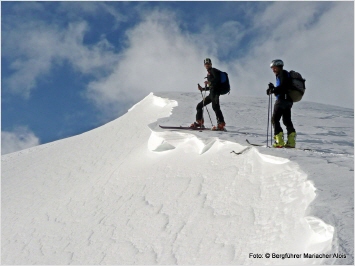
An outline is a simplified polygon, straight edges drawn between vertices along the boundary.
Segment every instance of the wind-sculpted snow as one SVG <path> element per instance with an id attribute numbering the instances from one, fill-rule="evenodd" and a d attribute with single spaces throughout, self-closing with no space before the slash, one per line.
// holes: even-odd
<path id="1" fill-rule="evenodd" d="M 337 228 L 324 222 L 308 208 L 315 201 L 316 188 L 306 172 L 292 158 L 292 153 L 288 158 L 267 153 L 260 149 L 247 147 L 240 141 L 224 138 L 233 135 L 215 132 L 196 132 L 162 131 L 158 125 L 180 112 L 183 101 L 154 96 L 150 94 L 121 117 L 101 127 L 77 136 L 15 153 L 2 156 L 2 263 L 7 264 L 304 264 L 328 262 L 330 260 L 297 258 L 292 259 L 266 258 L 266 253 L 285 254 L 324 253 L 339 252 L 335 243 Z"/>
<path id="2" fill-rule="evenodd" d="M 176 198 L 170 194 L 164 199 L 165 193 L 152 200 L 149 200 L 150 204 L 163 205 L 161 212 L 165 213 L 171 220 L 179 220 L 184 226 L 178 237 L 178 244 L 174 243 L 176 263 L 187 264 L 224 264 L 275 263 L 275 260 L 250 258 L 250 253 L 265 254 L 270 251 L 280 254 L 288 253 L 301 254 L 309 252 L 315 253 L 330 252 L 334 228 L 314 217 L 306 217 L 305 213 L 308 206 L 315 196 L 315 188 L 298 166 L 287 159 L 261 154 L 254 148 L 238 156 L 231 153 L 232 149 L 237 152 L 246 149 L 242 145 L 209 137 L 202 138 L 190 133 L 175 131 L 153 131 L 149 142 L 151 150 L 165 153 L 164 159 L 179 158 L 172 165 L 164 160 L 164 164 L 169 164 L 169 171 L 162 178 L 165 183 L 167 178 L 183 177 L 191 181 L 186 189 L 192 192 L 182 194 L 189 199 L 189 205 L 179 204 L 181 199 L 180 195 Z M 303 263 L 322 262 L 318 260 L 305 260 L 295 259 L 276 263 L 289 263 L 298 264 Z M 185 217 L 177 214 L 182 207 L 187 208 Z M 180 207 L 172 208 L 169 204 L 172 199 Z M 188 174 L 185 169 L 194 170 Z M 154 128 L 155 123 L 150 127 Z"/>

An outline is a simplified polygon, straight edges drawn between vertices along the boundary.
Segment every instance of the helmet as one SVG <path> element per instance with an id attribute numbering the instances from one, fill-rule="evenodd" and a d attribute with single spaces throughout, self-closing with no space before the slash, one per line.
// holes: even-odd
<path id="1" fill-rule="evenodd" d="M 204 64 L 212 64 L 212 62 L 210 58 L 206 58 L 205 60 L 204 58 Z"/>
<path id="2" fill-rule="evenodd" d="M 275 59 L 274 61 L 273 59 L 270 65 L 270 67 L 271 67 L 275 66 L 280 67 L 282 68 L 284 65 L 283 61 L 280 59 Z"/>

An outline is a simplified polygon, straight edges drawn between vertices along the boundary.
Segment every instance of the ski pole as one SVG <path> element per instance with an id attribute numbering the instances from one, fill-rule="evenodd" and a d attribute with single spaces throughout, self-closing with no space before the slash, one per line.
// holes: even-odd
<path id="1" fill-rule="evenodd" d="M 272 110 L 272 100 L 273 102 L 272 97 L 272 93 L 270 96 L 271 101 L 270 108 L 270 114 L 271 118 L 270 123 L 271 124 L 270 127 L 270 132 L 271 130 L 270 137 L 270 145 L 272 146 L 273 131 L 272 114 L 273 113 Z"/>
<path id="2" fill-rule="evenodd" d="M 205 106 L 205 98 L 202 93 L 202 90 L 200 90 L 202 99 L 203 101 L 203 109 L 205 107 L 207 111 L 210 121 L 212 125 L 213 128 L 213 125 L 209 112 L 207 108 L 207 106 Z M 205 97 L 206 95 L 206 85 L 205 87 Z M 200 87 L 201 87 L 199 84 L 197 85 Z"/>
<path id="3" fill-rule="evenodd" d="M 269 128 L 270 114 L 270 93 L 269 96 L 268 107 L 268 111 L 267 126 L 267 147 L 269 147 L 268 136 L 269 132 Z"/>
<path id="4" fill-rule="evenodd" d="M 205 98 L 202 93 L 202 91 L 200 91 L 201 93 L 201 95 L 203 99 L 203 107 L 205 107 L 205 109 L 206 109 L 211 123 L 212 127 L 214 126 L 211 119 L 207 106 L 205 106 Z M 205 91 L 205 97 L 206 95 L 206 89 Z"/>

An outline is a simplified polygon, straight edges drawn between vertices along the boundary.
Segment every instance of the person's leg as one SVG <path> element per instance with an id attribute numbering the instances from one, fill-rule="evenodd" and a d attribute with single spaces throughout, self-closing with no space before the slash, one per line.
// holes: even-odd
<path id="1" fill-rule="evenodd" d="M 280 124 L 280 121 L 283 114 L 282 102 L 278 100 L 276 102 L 275 101 L 274 110 L 272 118 L 272 123 L 274 127 L 274 137 L 275 143 L 274 141 L 273 147 L 283 147 L 284 145 L 283 134 L 283 130 Z"/>
<path id="2" fill-rule="evenodd" d="M 197 112 L 196 115 L 196 119 L 197 125 L 202 126 L 204 122 L 203 114 L 203 110 L 204 106 L 205 106 L 211 103 L 211 99 L 208 94 L 208 96 L 204 98 L 206 99 L 204 101 L 202 100 L 196 107 Z M 194 123 L 190 125 L 192 126 L 196 126 L 196 124 Z"/>
<path id="3" fill-rule="evenodd" d="M 291 110 L 293 103 L 291 102 L 289 102 L 285 107 L 283 115 L 283 122 L 287 129 L 287 142 L 285 146 L 285 147 L 294 148 L 296 145 L 296 132 L 292 122 L 291 115 Z"/>
<path id="4" fill-rule="evenodd" d="M 272 123 L 274 127 L 274 135 L 278 135 L 281 132 L 283 132 L 283 130 L 280 123 L 281 118 L 283 114 L 283 112 L 281 104 L 279 100 L 277 100 L 274 105 L 274 109 L 272 117 Z"/>
<path id="5" fill-rule="evenodd" d="M 289 135 L 295 131 L 291 118 L 291 110 L 293 103 L 291 102 L 287 102 L 289 103 L 285 103 L 285 108 L 284 106 L 282 118 L 283 118 L 283 123 L 286 127 L 287 131 L 287 135 Z"/>
<path id="6" fill-rule="evenodd" d="M 218 123 L 216 124 L 225 123 L 223 114 L 221 110 L 220 105 L 219 96 L 221 96 L 217 94 L 213 94 L 209 96 L 211 96 L 212 106 L 213 109 L 216 115 L 217 122 Z"/>

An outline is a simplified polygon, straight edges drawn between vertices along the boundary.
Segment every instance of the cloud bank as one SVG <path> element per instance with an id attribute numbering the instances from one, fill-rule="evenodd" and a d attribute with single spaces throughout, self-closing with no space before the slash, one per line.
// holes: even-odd
<path id="1" fill-rule="evenodd" d="M 119 104 L 126 101 L 135 101 L 151 91 L 192 91 L 196 89 L 196 83 L 201 82 L 206 74 L 201 62 L 204 57 L 211 57 L 215 67 L 228 72 L 231 80 L 232 94 L 264 96 L 268 82 L 275 82 L 275 78 L 269 67 L 270 60 L 281 57 L 285 63 L 285 69 L 299 71 L 306 79 L 307 89 L 304 100 L 319 102 L 353 108 L 354 68 L 354 44 L 353 3 L 347 2 L 325 4 L 321 2 L 276 2 L 269 5 L 265 10 L 259 11 L 254 15 L 250 28 L 247 28 L 237 21 L 225 21 L 217 30 L 210 25 L 203 26 L 199 32 L 191 33 L 184 30 L 174 12 L 160 10 L 145 14 L 142 22 L 127 32 L 127 48 L 120 53 L 120 58 L 113 72 L 105 78 L 90 83 L 88 87 L 89 96 L 100 106 L 106 106 L 111 103 Z M 245 51 L 238 57 L 230 57 L 223 61 L 218 59 L 233 53 L 236 47 Z M 247 35 L 251 38 L 248 48 L 241 45 Z M 294 10 L 303 10 L 295 13 Z"/>
<path id="2" fill-rule="evenodd" d="M 5 77 L 4 81 L 3 90 L 16 93 L 26 98 L 29 98 L 32 90 L 36 88 L 39 79 L 44 78 L 53 70 L 54 66 L 63 64 L 65 61 L 76 71 L 82 74 L 97 78 L 102 75 L 112 71 L 112 65 L 117 64 L 117 55 L 113 52 L 114 48 L 105 38 L 94 44 L 89 45 L 84 43 L 84 38 L 90 27 L 86 21 L 81 19 L 74 21 L 70 21 L 64 26 L 60 23 L 49 23 L 43 20 L 30 18 L 25 18 L 21 19 L 16 19 L 10 23 L 5 23 L 3 31 L 3 40 L 2 57 L 9 62 L 9 67 L 13 73 L 9 77 Z M 32 11 L 41 7 L 37 5 L 31 5 Z"/>
<path id="3" fill-rule="evenodd" d="M 196 36 L 183 32 L 179 26 L 174 14 L 170 12 L 155 11 L 143 17 L 143 21 L 137 26 L 126 33 L 127 39 L 127 49 L 120 53 L 118 63 L 115 67 L 114 71 L 108 76 L 104 78 L 93 82 L 89 84 L 88 89 L 89 97 L 102 107 L 112 103 L 121 104 L 128 101 L 135 102 L 149 93 L 153 91 L 188 91 L 197 90 L 197 82 L 202 83 L 206 74 L 203 65 L 203 57 L 209 54 L 207 48 L 196 45 Z"/>
<path id="4" fill-rule="evenodd" d="M 271 59 L 282 58 L 285 63 L 285 69 L 299 71 L 306 79 L 307 90 L 303 99 L 305 100 L 330 104 L 353 108 L 354 102 L 354 7 L 352 2 L 332 2 L 325 8 L 323 2 L 275 2 L 258 16 L 254 18 L 254 31 L 260 32 L 260 36 L 254 39 L 248 52 L 241 59 L 230 62 L 230 66 L 234 74 L 234 82 L 238 84 L 244 94 L 255 95 L 266 90 L 267 81 L 274 81 L 274 77 L 268 67 Z M 296 10 L 302 10 L 302 12 L 293 12 Z"/>
<path id="5" fill-rule="evenodd" d="M 118 49 L 117 44 L 109 41 L 103 33 L 100 41 L 88 44 L 84 40 L 92 26 L 88 19 L 80 16 L 75 19 L 75 12 L 81 7 L 75 4 L 66 17 L 66 23 L 47 23 L 42 20 L 31 20 L 27 23 L 14 24 L 11 30 L 5 27 L 3 53 L 11 63 L 12 76 L 4 78 L 5 88 L 27 97 L 36 86 L 39 79 L 50 73 L 55 65 L 67 62 L 79 73 L 90 77 L 85 95 L 95 103 L 98 108 L 111 112 L 115 112 L 128 103 L 133 104 L 152 91 L 195 91 L 197 83 L 202 83 L 206 74 L 202 62 L 205 57 L 211 57 L 215 67 L 228 72 L 232 87 L 232 94 L 260 96 L 265 95 L 266 85 L 275 79 L 269 68 L 271 59 L 280 58 L 284 60 L 286 69 L 299 71 L 307 80 L 307 89 L 304 100 L 320 102 L 353 108 L 354 98 L 354 2 L 270 2 L 261 9 L 258 4 L 248 6 L 248 10 L 243 18 L 223 21 L 208 21 L 192 31 L 189 28 L 189 21 L 183 21 L 177 12 L 171 8 L 145 9 L 140 5 L 134 8 L 141 16 L 127 28 L 122 29 L 117 37 L 119 43 L 124 45 Z M 92 19 L 99 12 L 115 17 L 113 28 L 117 29 L 122 21 L 129 21 L 133 19 L 131 15 L 122 15 L 118 8 L 107 4 L 89 4 L 82 11 Z M 61 12 L 71 9 L 69 3 L 61 4 Z"/>

